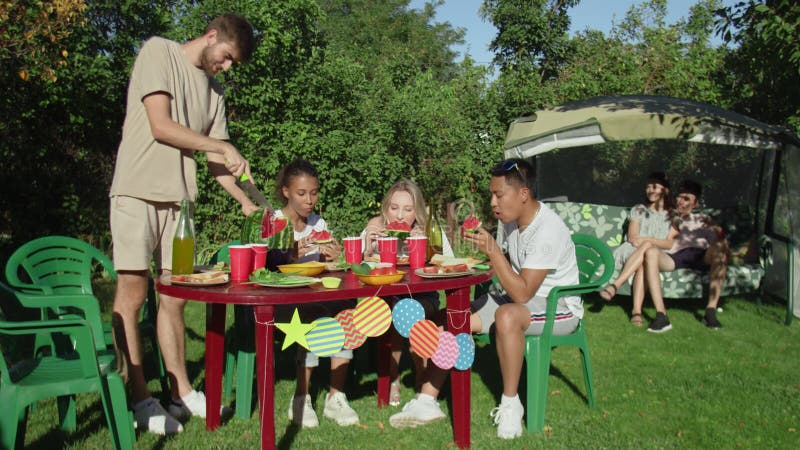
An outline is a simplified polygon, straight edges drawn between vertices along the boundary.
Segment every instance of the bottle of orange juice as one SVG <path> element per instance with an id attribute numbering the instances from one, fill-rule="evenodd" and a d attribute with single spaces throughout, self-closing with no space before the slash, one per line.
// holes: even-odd
<path id="1" fill-rule="evenodd" d="M 172 274 L 191 274 L 194 270 L 194 239 L 188 199 L 183 199 L 181 202 L 180 214 L 173 239 L 172 258 Z"/>

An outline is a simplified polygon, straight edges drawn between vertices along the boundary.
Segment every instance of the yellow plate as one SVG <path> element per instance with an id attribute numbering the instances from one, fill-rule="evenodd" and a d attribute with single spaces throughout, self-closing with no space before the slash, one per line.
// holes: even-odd
<path id="1" fill-rule="evenodd" d="M 395 274 L 389 275 L 356 275 L 362 283 L 369 285 L 384 285 L 396 283 L 403 279 L 406 272 L 399 271 Z"/>
<path id="2" fill-rule="evenodd" d="M 279 265 L 278 268 L 282 273 L 292 274 L 306 276 L 312 276 L 317 275 L 324 271 L 326 266 L 325 264 L 318 262 L 305 262 L 307 263 L 289 264 Z"/>

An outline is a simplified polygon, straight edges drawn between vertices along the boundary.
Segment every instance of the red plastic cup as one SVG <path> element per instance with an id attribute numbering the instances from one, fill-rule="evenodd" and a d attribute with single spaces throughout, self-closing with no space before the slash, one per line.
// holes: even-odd
<path id="1" fill-rule="evenodd" d="M 248 245 L 233 245 L 229 247 L 229 252 L 231 269 L 230 278 L 233 281 L 247 281 L 252 267 L 252 248 Z"/>
<path id="2" fill-rule="evenodd" d="M 268 248 L 267 244 L 249 244 L 252 252 L 252 257 L 251 272 L 266 266 L 266 260 Z"/>
<path id="3" fill-rule="evenodd" d="M 397 262 L 398 244 L 398 237 L 382 237 L 378 239 L 378 247 L 380 255 L 380 262 L 390 263 L 395 267 Z"/>
<path id="4" fill-rule="evenodd" d="M 424 267 L 426 263 L 427 241 L 427 236 L 411 236 L 406 239 L 406 243 L 408 247 L 410 268 L 413 270 Z"/>
<path id="5" fill-rule="evenodd" d="M 347 237 L 342 239 L 344 248 L 346 262 L 349 264 L 356 264 L 361 263 L 362 259 L 362 239 L 359 237 Z"/>

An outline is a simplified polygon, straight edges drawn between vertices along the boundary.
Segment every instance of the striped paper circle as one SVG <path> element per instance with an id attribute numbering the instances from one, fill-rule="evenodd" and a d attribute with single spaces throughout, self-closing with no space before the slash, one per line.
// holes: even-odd
<path id="1" fill-rule="evenodd" d="M 411 327 L 410 336 L 410 344 L 412 349 L 420 356 L 424 358 L 430 358 L 435 352 L 439 343 L 439 330 L 435 323 L 429 320 L 420 320 Z"/>
<path id="2" fill-rule="evenodd" d="M 379 336 L 385 333 L 391 325 L 391 311 L 388 305 L 382 298 L 376 297 L 369 297 L 358 304 L 355 309 L 353 321 L 355 328 L 361 333 L 369 337 L 374 337 Z"/>
<path id="3" fill-rule="evenodd" d="M 339 312 L 335 317 L 344 330 L 345 340 L 343 346 L 344 349 L 355 349 L 361 346 L 366 341 L 367 337 L 356 329 L 353 322 L 354 313 L 354 309 L 347 309 Z"/>
<path id="4" fill-rule="evenodd" d="M 447 331 L 441 331 L 439 337 L 438 347 L 435 352 L 431 357 L 432 362 L 442 369 L 448 370 L 453 367 L 459 354 L 459 347 L 455 336 L 451 333 Z"/>
<path id="5" fill-rule="evenodd" d="M 345 341 L 345 333 L 342 327 L 336 319 L 328 317 L 323 317 L 312 322 L 313 327 L 306 335 L 306 339 L 310 350 L 318 356 L 323 357 L 330 356 L 340 351 Z"/>

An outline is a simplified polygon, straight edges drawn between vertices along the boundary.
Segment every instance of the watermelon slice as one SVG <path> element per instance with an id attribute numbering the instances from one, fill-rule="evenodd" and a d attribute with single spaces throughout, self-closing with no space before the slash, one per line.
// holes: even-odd
<path id="1" fill-rule="evenodd" d="M 389 236 L 393 236 L 404 240 L 409 236 L 411 229 L 410 225 L 403 221 L 393 221 L 386 226 L 385 230 L 385 234 Z"/>
<path id="2" fill-rule="evenodd" d="M 481 226 L 481 221 L 477 217 L 473 216 L 469 216 L 465 218 L 465 219 L 462 225 L 462 231 L 472 233 L 477 233 L 478 228 Z"/>
<path id="3" fill-rule="evenodd" d="M 272 211 L 262 209 L 254 212 L 246 217 L 242 229 L 241 243 L 257 243 L 266 244 L 270 251 L 275 250 L 284 250 L 292 248 L 294 241 L 294 237 L 293 228 L 285 217 L 276 217 Z"/>
<path id="4" fill-rule="evenodd" d="M 267 238 L 279 233 L 286 228 L 289 220 L 285 217 L 276 217 L 272 211 L 266 211 L 262 217 L 261 226 L 261 238 Z"/>
<path id="5" fill-rule="evenodd" d="M 310 235 L 311 239 L 319 244 L 330 243 L 333 239 L 331 233 L 325 230 L 319 231 L 312 231 Z"/>

